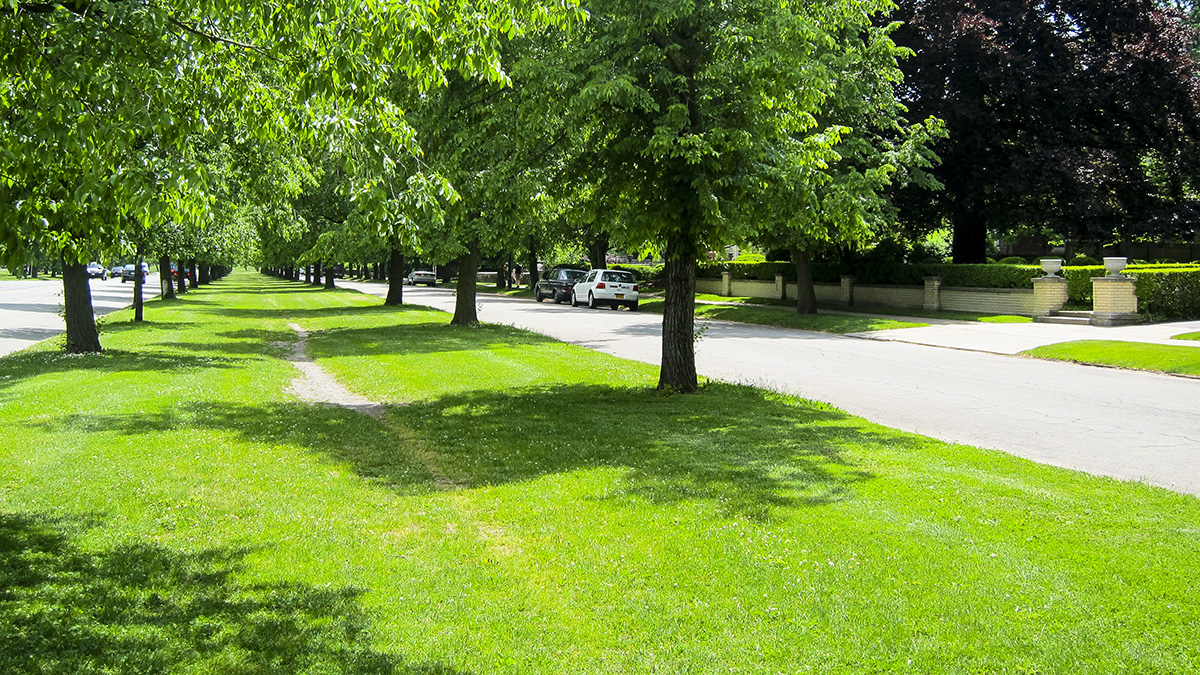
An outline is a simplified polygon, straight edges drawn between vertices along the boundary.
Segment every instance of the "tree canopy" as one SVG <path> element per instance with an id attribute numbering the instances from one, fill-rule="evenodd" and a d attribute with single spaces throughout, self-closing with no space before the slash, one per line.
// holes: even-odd
<path id="1" fill-rule="evenodd" d="M 900 64 L 905 75 L 904 100 L 914 120 L 934 116 L 944 119 L 950 138 L 936 146 L 943 163 L 933 172 L 945 190 L 912 189 L 903 194 L 903 217 L 912 224 L 939 227 L 944 218 L 954 226 L 953 254 L 956 262 L 984 262 L 987 235 L 1020 227 L 1047 228 L 1064 237 L 1107 243 L 1120 237 L 1194 235 L 1200 208 L 1200 82 L 1195 58 L 1196 32 L 1177 9 L 1153 0 L 982 0 L 966 3 L 950 0 L 900 0 L 895 17 L 906 23 L 895 35 L 897 43 L 914 49 L 915 55 Z"/>
<path id="2" fill-rule="evenodd" d="M 692 392 L 697 387 L 694 359 L 694 285 L 697 256 L 730 241 L 750 239 L 761 227 L 770 227 L 779 209 L 770 200 L 783 194 L 798 208 L 787 187 L 813 185 L 818 174 L 839 157 L 835 148 L 848 132 L 844 122 L 827 115 L 845 74 L 841 66 L 846 55 L 874 51 L 884 65 L 895 60 L 886 32 L 872 30 L 871 17 L 892 7 L 886 0 L 848 0 L 789 3 L 767 0 L 731 3 L 684 0 L 595 0 L 586 4 L 590 18 L 550 58 L 557 59 L 558 75 L 547 74 L 551 96 L 561 99 L 576 150 L 569 169 L 590 186 L 584 193 L 623 240 L 661 251 L 666 259 L 666 295 L 660 387 Z"/>

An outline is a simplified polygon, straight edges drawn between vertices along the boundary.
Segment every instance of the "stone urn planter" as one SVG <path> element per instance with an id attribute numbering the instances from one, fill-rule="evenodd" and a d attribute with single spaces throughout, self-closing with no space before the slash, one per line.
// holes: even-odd
<path id="1" fill-rule="evenodd" d="M 1057 278 L 1057 273 L 1061 270 L 1063 263 L 1063 259 L 1047 258 L 1042 258 L 1040 262 L 1041 268 L 1048 278 Z"/>
<path id="2" fill-rule="evenodd" d="M 1116 277 L 1121 276 L 1120 273 L 1127 265 L 1127 257 L 1103 257 L 1103 263 L 1110 277 Z"/>

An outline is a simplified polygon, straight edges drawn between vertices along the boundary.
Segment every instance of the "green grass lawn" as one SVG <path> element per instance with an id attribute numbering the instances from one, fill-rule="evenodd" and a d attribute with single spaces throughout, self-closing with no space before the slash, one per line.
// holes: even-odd
<path id="1" fill-rule="evenodd" d="M 1023 353 L 1030 356 L 1089 364 L 1103 365 L 1176 374 L 1200 375 L 1200 348 L 1185 346 L 1164 345 L 1119 341 L 1081 340 L 1044 346 Z"/>
<path id="2" fill-rule="evenodd" d="M 477 283 L 476 288 L 478 293 L 483 293 L 513 297 L 533 298 L 533 290 L 524 285 L 519 289 L 503 289 L 499 288 L 493 283 Z"/>
<path id="3" fill-rule="evenodd" d="M 1194 332 L 1192 333 L 1188 333 L 1172 336 L 1172 339 L 1183 340 L 1200 340 L 1200 332 Z"/>
<path id="4" fill-rule="evenodd" d="M 1033 318 L 1024 316 L 948 311 L 934 311 L 912 308 L 878 307 L 857 305 L 850 307 L 828 303 L 820 303 L 820 307 L 824 309 L 870 314 L 898 315 L 908 317 L 926 318 L 993 323 L 1031 323 Z"/>
<path id="5" fill-rule="evenodd" d="M 1187 673 L 1200 664 L 1200 500 L 1155 488 L 1098 478 L 883 428 L 820 404 L 746 387 L 708 382 L 696 396 L 656 395 L 656 369 L 505 327 L 451 328 L 444 313 L 413 306 L 387 308 L 376 298 L 241 273 L 172 301 L 147 302 L 147 324 L 133 326 L 121 312 L 105 320 L 101 355 L 67 356 L 39 347 L 0 361 L 0 673 L 319 673 L 461 675 L 472 673 Z M 295 400 L 287 391 L 296 370 L 282 359 L 296 338 L 289 321 L 310 330 L 309 353 L 348 388 L 387 405 L 380 418 Z"/>
<path id="6" fill-rule="evenodd" d="M 997 315 L 993 314 L 945 311 L 934 311 L 912 308 L 880 307 L 856 305 L 848 307 L 843 305 L 821 302 L 818 308 L 832 311 L 871 315 L 883 315 L 983 322 L 988 323 L 1024 323 L 1033 322 L 1030 317 L 1011 315 Z M 795 308 L 795 301 L 775 298 L 735 297 L 728 297 L 710 294 L 696 294 L 696 300 L 706 302 L 767 305 L 790 308 Z"/>
<path id="7" fill-rule="evenodd" d="M 899 321 L 878 316 L 833 314 L 797 315 L 793 309 L 784 308 L 730 305 L 696 304 L 695 315 L 700 318 L 717 319 L 751 324 L 844 334 L 889 329 L 928 326 L 924 323 Z M 664 300 L 656 298 L 643 298 L 639 303 L 639 311 L 662 313 Z"/>

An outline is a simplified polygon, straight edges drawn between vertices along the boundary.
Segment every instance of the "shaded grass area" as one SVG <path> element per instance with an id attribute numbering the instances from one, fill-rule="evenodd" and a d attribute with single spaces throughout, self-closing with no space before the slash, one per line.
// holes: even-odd
<path id="1" fill-rule="evenodd" d="M 500 295 L 512 297 L 533 298 L 533 290 L 527 286 L 523 286 L 519 289 L 499 288 L 493 283 L 478 283 L 476 286 L 477 292 L 495 295 Z"/>
<path id="2" fill-rule="evenodd" d="M 1200 375 L 1200 350 L 1194 347 L 1165 345 L 1120 341 L 1082 340 L 1043 346 L 1023 352 L 1024 355 L 1087 364 L 1110 366 L 1175 374 Z"/>
<path id="3" fill-rule="evenodd" d="M 823 673 L 1188 672 L 1200 658 L 1200 592 L 1193 582 L 1200 551 L 1200 503 L 1193 497 L 1078 474 L 879 427 L 824 405 L 746 387 L 709 382 L 694 396 L 657 395 L 654 369 L 504 327 L 450 328 L 447 315 L 420 307 L 383 308 L 376 298 L 239 274 L 173 302 L 148 302 L 149 326 L 115 320 L 105 331 L 106 354 L 76 358 L 38 351 L 0 360 L 0 515 L 0 635 L 0 672 L 374 673 L 811 672 Z M 294 369 L 280 360 L 295 339 L 289 321 L 311 330 L 309 352 L 347 387 L 387 404 L 381 418 L 295 401 L 286 391 Z"/>
<path id="4" fill-rule="evenodd" d="M 901 321 L 875 316 L 858 316 L 835 314 L 797 315 L 793 309 L 769 307 L 703 304 L 695 305 L 695 317 L 802 330 L 836 333 L 840 334 L 925 326 L 925 323 Z M 664 301 L 656 298 L 643 298 L 639 304 L 639 310 L 662 314 Z"/>

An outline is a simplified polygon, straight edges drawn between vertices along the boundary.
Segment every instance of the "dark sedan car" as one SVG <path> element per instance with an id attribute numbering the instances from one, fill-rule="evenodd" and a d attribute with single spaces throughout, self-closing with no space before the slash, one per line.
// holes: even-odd
<path id="1" fill-rule="evenodd" d="M 535 299 L 540 302 L 547 298 L 553 299 L 557 304 L 570 299 L 572 288 L 588 274 L 584 271 L 572 268 L 553 268 L 543 273 L 542 279 L 538 281 L 535 287 Z"/>

